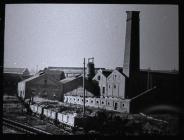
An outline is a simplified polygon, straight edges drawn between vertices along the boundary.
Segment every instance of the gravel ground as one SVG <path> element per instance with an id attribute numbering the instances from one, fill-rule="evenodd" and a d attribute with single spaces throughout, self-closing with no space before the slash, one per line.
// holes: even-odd
<path id="1" fill-rule="evenodd" d="M 3 126 L 3 134 L 26 134 L 24 133 L 23 133 L 13 129 L 8 128 L 10 127 Z"/>
<path id="2" fill-rule="evenodd" d="M 23 106 L 18 102 L 12 102 L 11 104 L 11 99 L 16 100 L 14 97 L 11 97 L 7 98 L 7 97 L 3 99 L 7 101 L 3 103 L 3 117 L 5 117 L 16 121 L 19 122 L 30 125 L 31 126 L 36 127 L 51 133 L 57 135 L 66 135 L 69 133 L 66 133 L 61 129 L 56 126 L 51 124 L 36 117 L 30 116 L 26 114 L 22 111 Z M 8 128 L 4 126 L 3 127 L 3 134 L 5 133 L 14 134 L 19 133 L 19 132 Z"/>
<path id="3" fill-rule="evenodd" d="M 178 115 L 174 114 L 151 114 L 148 116 L 143 116 L 139 114 L 122 114 L 106 112 L 105 114 L 101 113 L 102 117 L 97 118 L 95 121 L 99 127 L 98 127 L 94 130 L 90 130 L 88 134 L 113 135 L 178 135 L 179 133 L 179 127 L 180 121 Z M 31 125 L 31 126 L 36 127 L 56 135 L 68 135 L 68 133 L 66 133 L 60 128 L 52 124 L 33 116 L 26 115 L 23 111 L 23 107 L 16 97 L 5 97 L 3 98 L 4 102 L 3 103 L 3 117 L 18 121 L 19 122 Z M 7 129 L 7 128 L 3 126 L 3 134 L 11 133 L 12 134 L 19 133 L 14 130 Z M 83 130 L 78 132 L 74 133 L 80 135 L 84 134 Z M 164 122 L 151 119 L 152 117 L 158 119 L 163 120 Z M 109 115 L 112 114 L 114 115 Z"/>

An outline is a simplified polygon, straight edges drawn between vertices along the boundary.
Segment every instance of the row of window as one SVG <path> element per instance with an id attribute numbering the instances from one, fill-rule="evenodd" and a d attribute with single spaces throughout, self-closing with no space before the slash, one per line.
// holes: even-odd
<path id="1" fill-rule="evenodd" d="M 101 101 L 101 104 L 104 105 L 106 103 L 103 101 Z M 97 99 L 96 103 L 99 104 L 99 101 Z M 110 105 L 110 102 L 107 102 L 107 105 Z M 88 103 L 88 99 L 86 99 L 86 103 Z M 69 98 L 70 102 L 72 99 L 73 98 Z M 74 101 L 76 101 L 76 99 L 74 97 Z M 93 100 L 91 100 L 91 103 L 93 103 Z M 77 99 L 78 102 L 80 99 Z M 124 107 L 124 104 L 121 105 Z M 83 98 L 81 101 L 83 102 Z M 116 105 L 116 102 L 115 103 Z"/>
<path id="2" fill-rule="evenodd" d="M 105 87 L 103 85 L 102 90 L 103 95 L 105 92 Z M 116 85 L 114 85 L 114 90 L 116 87 Z M 111 86 L 112 85 L 109 85 L 109 90 Z"/>
<path id="3" fill-rule="evenodd" d="M 109 85 L 109 90 L 111 86 L 112 85 Z M 116 88 L 116 85 L 114 85 L 114 88 Z"/>
<path id="4" fill-rule="evenodd" d="M 117 76 L 115 73 L 113 76 L 113 80 L 116 80 Z M 100 75 L 96 78 L 100 81 L 101 80 L 101 76 Z"/>

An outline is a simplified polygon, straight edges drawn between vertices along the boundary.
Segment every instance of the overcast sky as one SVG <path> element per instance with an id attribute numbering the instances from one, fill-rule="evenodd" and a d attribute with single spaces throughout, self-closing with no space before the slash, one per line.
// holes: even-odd
<path id="1" fill-rule="evenodd" d="M 113 4 L 56 4 L 7 4 L 5 14 L 5 32 L 4 55 L 4 67 L 26 67 L 30 69 L 36 69 L 36 65 L 40 68 L 51 66 L 83 66 L 83 58 L 95 57 L 95 67 L 114 68 L 118 66 L 123 66 L 125 42 L 126 22 L 126 11 L 136 10 L 140 10 L 140 68 L 145 69 L 149 67 L 154 70 L 170 70 L 174 69 L 178 70 L 178 53 L 178 5 L 135 5 Z"/>

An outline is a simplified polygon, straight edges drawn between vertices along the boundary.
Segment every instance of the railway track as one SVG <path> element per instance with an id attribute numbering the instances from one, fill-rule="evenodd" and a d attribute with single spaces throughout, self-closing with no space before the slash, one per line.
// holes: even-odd
<path id="1" fill-rule="evenodd" d="M 4 125 L 11 128 L 15 129 L 22 132 L 26 134 L 41 134 L 52 135 L 52 134 L 37 128 L 23 124 L 15 121 L 4 118 L 3 119 L 3 125 Z"/>
<path id="2" fill-rule="evenodd" d="M 63 134 L 72 135 L 72 134 L 71 130 L 63 129 L 59 127 L 51 122 L 47 120 L 47 122 L 48 124 L 56 126 L 59 130 L 63 132 Z M 32 116 L 32 118 L 38 119 L 40 118 L 36 116 Z"/>

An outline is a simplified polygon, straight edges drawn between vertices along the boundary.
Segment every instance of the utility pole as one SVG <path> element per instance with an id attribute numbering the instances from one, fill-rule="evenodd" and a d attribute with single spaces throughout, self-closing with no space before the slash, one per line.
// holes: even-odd
<path id="1" fill-rule="evenodd" d="M 150 88 L 152 88 L 152 74 L 150 72 Z"/>
<path id="2" fill-rule="evenodd" d="M 151 88 L 150 87 L 150 68 L 148 68 L 147 83 L 147 89 Z"/>
<path id="3" fill-rule="evenodd" d="M 36 69 L 35 74 L 39 73 L 38 72 L 38 65 L 36 65 Z"/>
<path id="4" fill-rule="evenodd" d="M 85 116 L 85 59 L 84 57 L 84 61 L 83 65 L 84 63 L 83 74 L 83 116 Z"/>

